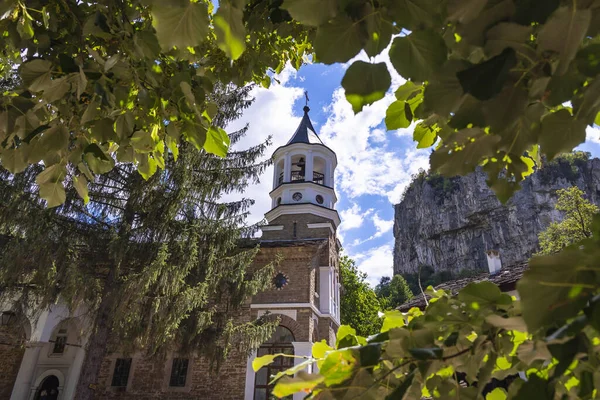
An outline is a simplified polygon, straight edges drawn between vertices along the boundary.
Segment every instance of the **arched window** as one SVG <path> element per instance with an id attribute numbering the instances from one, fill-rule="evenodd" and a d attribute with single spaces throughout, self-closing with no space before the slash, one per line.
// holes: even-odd
<path id="1" fill-rule="evenodd" d="M 254 388 L 254 400 L 269 400 L 273 398 L 271 394 L 273 387 L 268 384 L 272 376 L 283 370 L 286 370 L 294 365 L 294 359 L 290 357 L 276 357 L 273 363 L 262 368 L 256 373 Z M 268 354 L 276 354 L 280 353 L 293 355 L 294 351 L 292 343 L 294 339 L 292 332 L 288 329 L 282 326 L 278 326 L 273 336 L 258 349 L 257 356 L 262 356 Z"/>

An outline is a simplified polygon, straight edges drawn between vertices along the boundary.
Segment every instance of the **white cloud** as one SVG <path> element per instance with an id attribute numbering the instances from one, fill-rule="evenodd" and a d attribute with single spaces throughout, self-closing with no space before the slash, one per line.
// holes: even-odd
<path id="1" fill-rule="evenodd" d="M 365 252 L 350 255 L 356 262 L 359 270 L 367 273 L 369 282 L 373 287 L 378 283 L 381 277 L 386 276 L 392 276 L 393 272 L 392 266 L 393 264 L 393 244 L 386 244 L 381 246 L 372 248 Z"/>
<path id="2" fill-rule="evenodd" d="M 394 220 L 393 219 L 389 220 L 386 220 L 379 217 L 378 213 L 376 213 L 373 218 L 373 222 L 376 228 L 376 232 L 374 236 L 379 237 L 386 233 L 392 229 L 394 224 Z"/>
<path id="3" fill-rule="evenodd" d="M 592 142 L 598 144 L 600 144 L 600 127 L 596 125 L 596 126 L 593 127 L 589 126 L 586 127 L 586 141 L 588 142 Z"/>
<path id="4" fill-rule="evenodd" d="M 366 218 L 371 215 L 374 210 L 371 208 L 364 211 L 361 208 L 357 203 L 353 203 L 352 207 L 340 211 L 340 218 L 342 222 L 340 225 L 339 230 L 344 232 L 351 229 L 359 228 L 363 223 Z"/>

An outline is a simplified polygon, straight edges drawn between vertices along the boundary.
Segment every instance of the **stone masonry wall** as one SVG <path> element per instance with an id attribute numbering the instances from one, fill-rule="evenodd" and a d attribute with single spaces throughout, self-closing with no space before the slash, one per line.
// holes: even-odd
<path id="1" fill-rule="evenodd" d="M 25 349 L 24 345 L 25 337 L 25 331 L 17 324 L 8 326 L 0 326 L 0 399 L 9 399 L 18 373 Z"/>

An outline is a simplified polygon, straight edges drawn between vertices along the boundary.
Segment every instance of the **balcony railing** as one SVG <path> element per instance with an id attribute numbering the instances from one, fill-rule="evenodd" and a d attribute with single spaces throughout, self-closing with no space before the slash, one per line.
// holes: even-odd
<path id="1" fill-rule="evenodd" d="M 301 182 L 305 181 L 304 174 L 301 174 L 301 171 L 291 171 L 291 182 Z M 325 185 L 324 178 L 324 174 L 316 172 L 313 172 L 313 178 L 312 182 L 321 185 Z M 284 183 L 284 176 L 283 172 L 279 174 L 278 181 L 278 186 Z"/>

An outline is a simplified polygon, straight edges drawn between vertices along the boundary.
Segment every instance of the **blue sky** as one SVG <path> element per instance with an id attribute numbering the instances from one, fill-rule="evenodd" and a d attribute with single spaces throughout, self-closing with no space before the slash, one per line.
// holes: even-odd
<path id="1" fill-rule="evenodd" d="M 251 93 L 255 98 L 254 104 L 246 111 L 241 119 L 231 124 L 229 129 L 235 129 L 249 124 L 249 134 L 237 146 L 247 147 L 260 142 L 270 135 L 274 138 L 269 154 L 279 146 L 285 144 L 297 127 L 303 112 L 305 89 L 309 94 L 310 118 L 321 139 L 337 153 L 338 161 L 335 178 L 338 198 L 337 208 L 342 220 L 338 233 L 346 254 L 354 259 L 361 270 L 367 273 L 371 284 L 376 284 L 381 276 L 391 276 L 393 257 L 393 204 L 400 201 L 403 191 L 410 182 L 411 176 L 421 168 L 428 169 L 429 149 L 418 150 L 412 139 L 412 127 L 395 131 L 386 131 L 384 121 L 386 108 L 395 99 L 392 90 L 384 98 L 355 115 L 346 101 L 340 83 L 348 64 L 337 64 L 329 66 L 318 64 L 307 64 L 298 71 L 289 66 L 276 77 L 279 82 L 274 81 L 269 89 L 257 88 Z M 249 188 L 243 195 L 256 200 L 249 222 L 260 221 L 270 206 L 269 194 L 273 169 L 268 169 L 260 183 Z M 588 128 L 588 140 L 579 148 L 600 156 L 600 128 Z M 392 89 L 396 88 L 405 81 L 401 76 L 392 74 Z M 372 60 L 376 62 L 385 61 L 393 72 L 385 50 L 381 55 Z M 360 54 L 355 58 L 367 60 L 366 55 Z"/>

